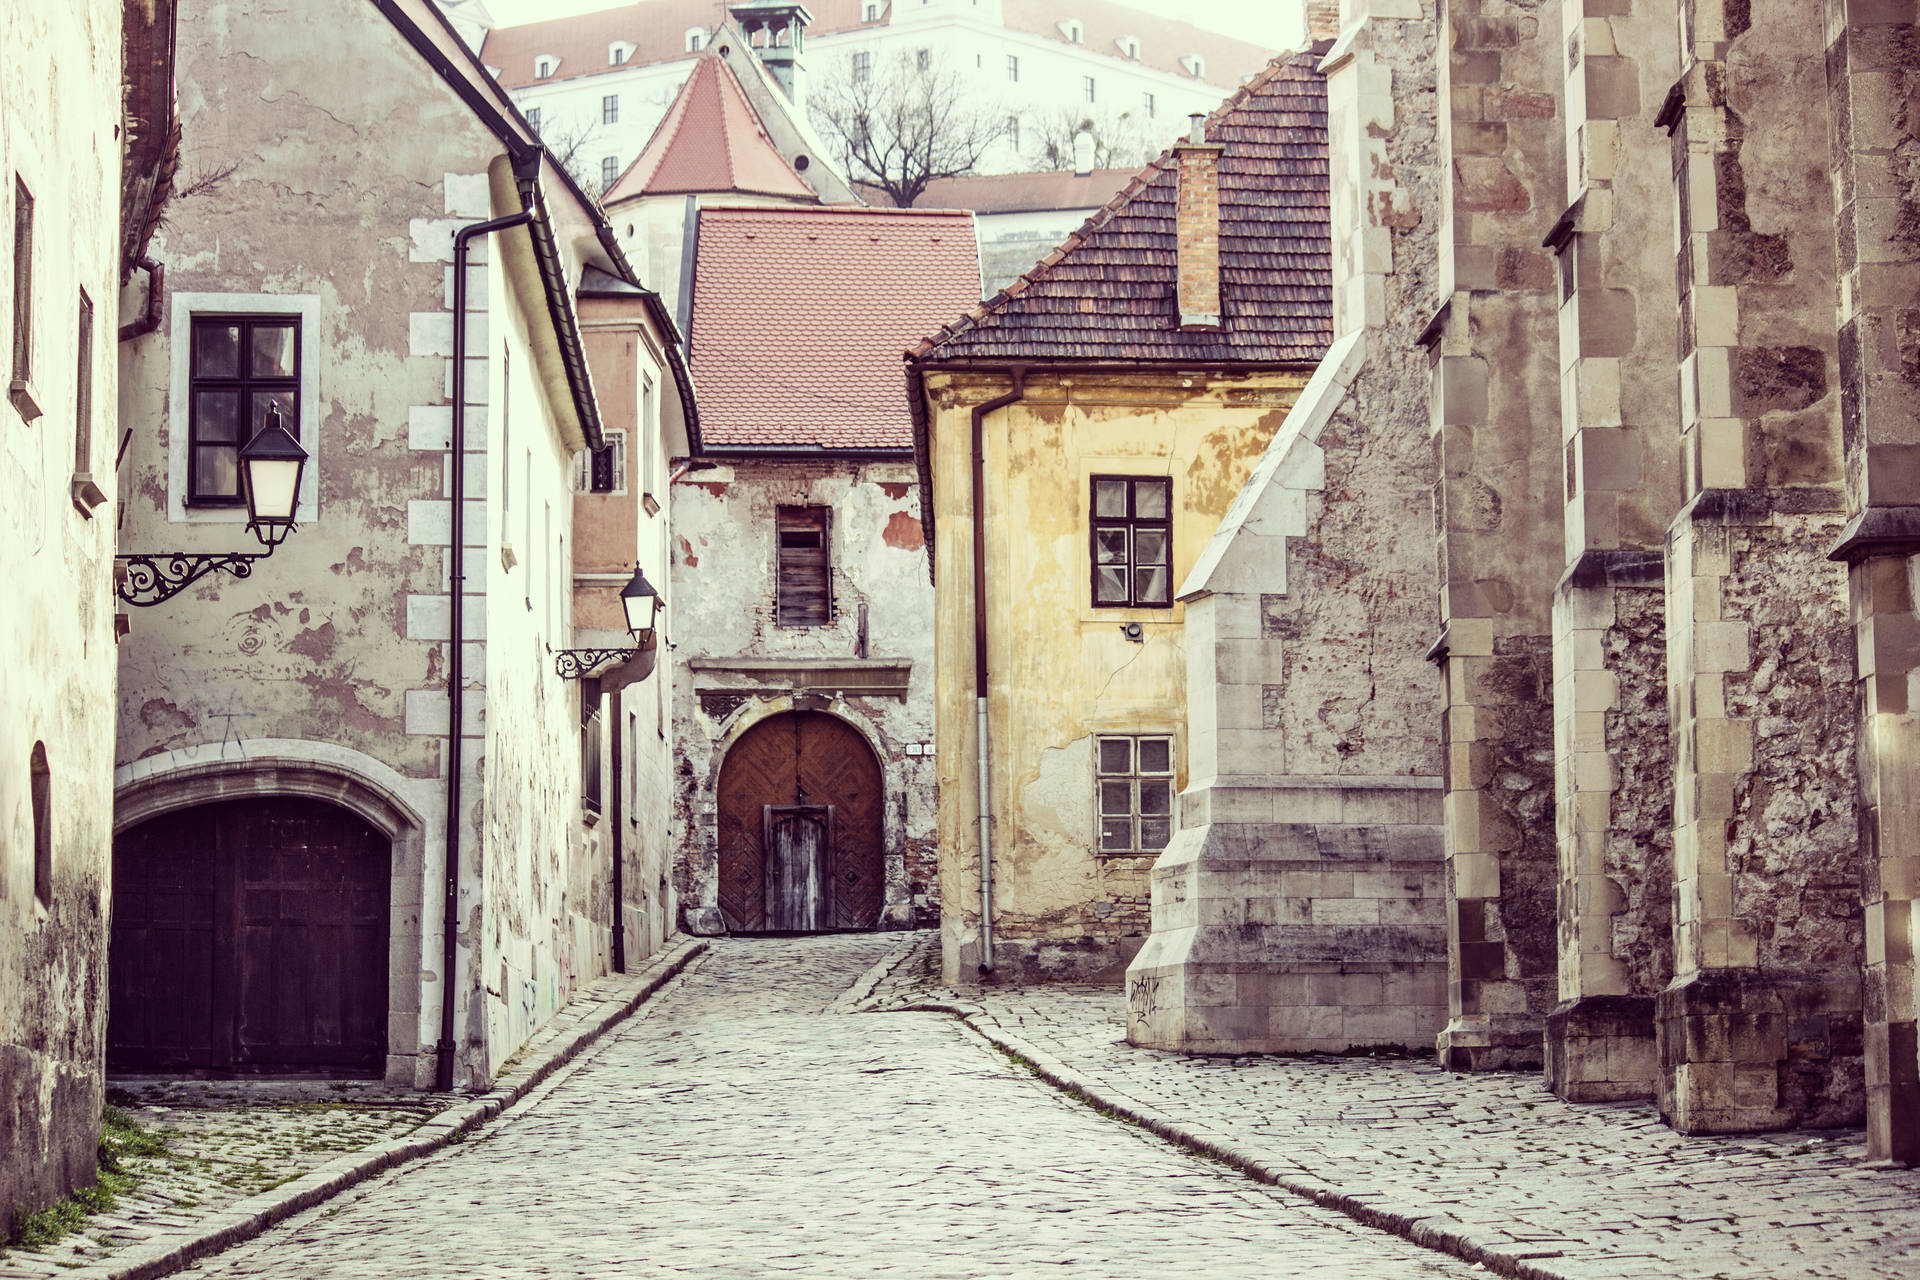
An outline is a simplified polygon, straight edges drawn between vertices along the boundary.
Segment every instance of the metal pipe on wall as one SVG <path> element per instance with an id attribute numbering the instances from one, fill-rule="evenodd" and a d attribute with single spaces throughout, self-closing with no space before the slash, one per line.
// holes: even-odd
<path id="1" fill-rule="evenodd" d="M 532 211 L 524 211 L 460 228 L 454 235 L 451 448 L 450 649 L 448 668 L 449 724 L 445 758 L 447 772 L 442 965 L 442 1003 L 439 1040 L 436 1047 L 436 1089 L 446 1093 L 454 1089 L 454 1036 L 460 856 L 462 822 L 460 814 L 462 759 L 463 693 L 464 473 L 465 452 L 467 271 L 469 246 L 476 238 L 532 221 Z"/>
<path id="2" fill-rule="evenodd" d="M 1008 370 L 1013 384 L 1011 391 L 977 405 L 971 411 L 971 465 L 974 655 L 976 704 L 976 753 L 978 772 L 979 869 L 981 924 L 981 973 L 994 973 L 991 831 L 991 764 L 989 738 L 986 546 L 986 494 L 984 448 L 984 421 L 986 414 L 1019 401 L 1024 398 L 1026 366 L 1013 366 Z"/>

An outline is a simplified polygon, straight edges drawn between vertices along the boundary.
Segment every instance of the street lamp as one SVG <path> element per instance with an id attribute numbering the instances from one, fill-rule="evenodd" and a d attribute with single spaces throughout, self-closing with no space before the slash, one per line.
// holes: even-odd
<path id="1" fill-rule="evenodd" d="M 200 553 L 178 552 L 121 554 L 115 558 L 123 568 L 116 585 L 117 596 L 132 606 L 146 607 L 162 603 L 213 571 L 224 570 L 238 578 L 251 577 L 253 562 L 267 558 L 294 528 L 303 473 L 308 454 L 286 427 L 278 405 L 268 405 L 260 428 L 237 454 L 247 515 L 247 528 L 267 550 L 259 553 Z"/>
<path id="2" fill-rule="evenodd" d="M 637 565 L 634 575 L 622 589 L 620 595 L 629 630 L 636 642 L 634 647 L 622 649 L 567 649 L 555 651 L 557 675 L 565 679 L 581 679 L 608 662 L 625 663 L 643 650 L 653 646 L 660 603 L 659 593 Z"/>

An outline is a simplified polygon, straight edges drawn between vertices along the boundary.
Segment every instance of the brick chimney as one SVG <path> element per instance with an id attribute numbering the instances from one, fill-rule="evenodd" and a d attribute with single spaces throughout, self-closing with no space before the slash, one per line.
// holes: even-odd
<path id="1" fill-rule="evenodd" d="M 1176 220 L 1179 327 L 1181 331 L 1216 331 L 1221 328 L 1219 236 L 1220 224 L 1218 161 L 1224 146 L 1205 141 L 1205 115 L 1192 114 L 1189 137 L 1173 147 L 1178 163 Z"/>
<path id="2" fill-rule="evenodd" d="M 1340 0 L 1305 0 L 1306 37 L 1309 44 L 1320 41 L 1337 39 L 1341 32 Z"/>

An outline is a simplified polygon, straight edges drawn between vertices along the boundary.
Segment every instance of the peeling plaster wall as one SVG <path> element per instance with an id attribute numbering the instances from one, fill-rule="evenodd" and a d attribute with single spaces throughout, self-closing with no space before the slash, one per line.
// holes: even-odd
<path id="1" fill-rule="evenodd" d="M 316 756 L 340 747 L 396 770 L 415 813 L 444 812 L 451 533 L 451 265 L 454 228 L 498 214 L 488 179 L 502 148 L 374 7 L 349 0 L 316 0 L 268 13 L 248 2 L 188 6 L 178 34 L 183 174 L 234 170 L 206 192 L 174 201 L 153 253 L 169 267 L 162 329 L 124 348 L 120 415 L 132 431 L 121 481 L 124 550 L 226 551 L 254 546 L 230 512 L 185 509 L 180 441 L 187 324 L 193 310 L 255 309 L 303 316 L 301 439 L 312 454 L 300 528 L 244 581 L 217 573 L 160 607 L 133 610 L 121 652 L 118 761 L 243 759 L 259 738 L 308 743 Z M 471 256 L 463 608 L 465 702 L 456 1083 L 484 1088 L 494 1067 L 569 990 L 580 956 L 560 868 L 578 848 L 576 700 L 528 629 L 526 567 L 507 569 L 502 545 L 519 539 L 529 479 L 552 502 L 556 535 L 571 521 L 565 457 L 546 412 L 521 310 L 489 243 Z M 441 839 L 423 830 L 395 843 L 391 929 L 388 1081 L 430 1086 L 439 1027 Z M 503 444 L 516 456 L 510 505 L 501 502 Z M 512 345 L 511 377 L 498 355 Z"/>
<path id="2" fill-rule="evenodd" d="M 941 889 L 934 833 L 933 698 L 933 589 L 927 581 L 914 464 L 904 459 L 872 462 L 740 460 L 686 475 L 671 488 L 672 580 L 678 606 L 672 666 L 674 735 L 679 751 L 673 801 L 678 844 L 675 880 L 687 927 L 698 933 L 724 930 L 718 906 L 717 779 L 726 747 L 763 715 L 796 705 L 796 684 L 777 673 L 725 668 L 730 659 L 852 659 L 858 652 L 864 611 L 867 653 L 874 659 L 904 660 L 912 664 L 904 697 L 800 691 L 800 701 L 852 721 L 877 751 L 886 791 L 884 928 L 927 927 L 939 918 Z M 830 506 L 833 617 L 829 626 L 783 627 L 774 622 L 775 508 L 783 504 Z"/>
<path id="3" fill-rule="evenodd" d="M 34 198 L 32 385 L 41 415 L 29 421 L 9 398 L 0 397 L 0 557 L 7 568 L 0 634 L 8 658 L 0 666 L 0 1239 L 6 1239 L 15 1210 L 40 1207 L 93 1180 L 103 1089 L 114 662 L 112 567 L 114 505 L 85 516 L 68 498 L 76 469 L 105 480 L 113 466 L 116 359 L 122 6 L 115 0 L 76 0 L 63 5 L 5 7 L 0 20 L 0 217 L 12 236 L 17 175 Z M 78 294 L 83 288 L 94 305 L 91 357 L 92 440 L 83 461 L 76 454 Z M 44 743 L 49 881 L 37 885 L 33 756 L 36 743 Z M 0 332 L 15 333 L 11 259 L 0 305 Z"/>
<path id="4" fill-rule="evenodd" d="M 1173 582 L 1182 581 L 1306 382 L 1302 374 L 1274 373 L 1233 378 L 1031 374 L 1025 399 L 987 418 L 988 567 L 995 966 L 1005 979 L 1118 978 L 1149 932 L 1151 854 L 1096 854 L 1091 738 L 1098 733 L 1167 733 L 1175 740 L 1176 789 L 1188 784 L 1184 610 L 1092 608 L 1089 539 L 1090 477 L 1094 474 L 1169 475 L 1173 481 Z M 949 981 L 974 980 L 981 965 L 977 769 L 975 753 L 969 407 L 1005 391 L 1005 378 L 929 374 L 934 492 L 940 514 L 936 603 L 939 663 L 937 716 L 944 969 Z M 1139 643 L 1122 634 L 1129 621 L 1142 625 Z"/>

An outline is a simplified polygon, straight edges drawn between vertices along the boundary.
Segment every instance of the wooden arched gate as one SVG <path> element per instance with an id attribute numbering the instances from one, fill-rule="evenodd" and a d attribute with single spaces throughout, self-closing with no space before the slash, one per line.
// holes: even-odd
<path id="1" fill-rule="evenodd" d="M 386 1055 L 391 842 L 357 814 L 326 802 L 293 796 L 266 796 L 201 805 L 152 818 L 116 836 L 113 860 L 113 910 L 109 958 L 108 1067 L 120 1071 L 380 1074 Z"/>
<path id="2" fill-rule="evenodd" d="M 730 749 L 722 766 L 718 789 L 719 905 L 729 928 L 737 932 L 809 932 L 874 929 L 879 922 L 884 886 L 884 787 L 879 763 L 861 735 L 846 722 L 822 712 L 802 711 L 775 715 L 749 729 Z"/>

